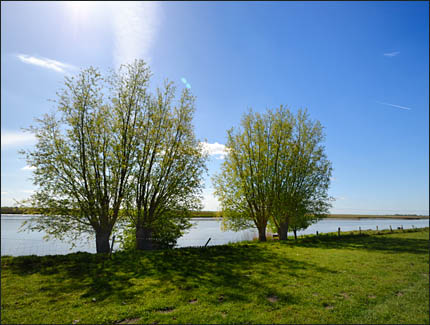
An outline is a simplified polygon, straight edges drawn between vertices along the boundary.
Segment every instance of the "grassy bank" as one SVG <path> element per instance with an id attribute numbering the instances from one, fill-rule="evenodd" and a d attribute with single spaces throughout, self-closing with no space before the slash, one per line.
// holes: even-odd
<path id="1" fill-rule="evenodd" d="M 389 233 L 377 235 L 309 236 L 298 241 L 285 243 L 274 241 L 265 243 L 251 242 L 205 248 L 186 248 L 167 251 L 115 253 L 111 260 L 96 255 L 81 253 L 62 256 L 2 258 L 1 323 L 8 323 L 242 323 L 429 323 L 429 229 Z"/>

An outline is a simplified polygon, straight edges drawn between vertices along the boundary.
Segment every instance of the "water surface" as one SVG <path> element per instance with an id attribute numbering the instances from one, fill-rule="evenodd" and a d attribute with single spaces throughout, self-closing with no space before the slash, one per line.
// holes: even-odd
<path id="1" fill-rule="evenodd" d="M 1 215 L 1 255 L 10 255 L 14 256 L 27 255 L 39 255 L 66 254 L 79 251 L 96 253 L 95 240 L 88 241 L 83 239 L 77 243 L 76 247 L 71 249 L 69 243 L 56 240 L 44 241 L 45 232 L 18 232 L 19 228 L 24 220 L 28 219 L 30 216 L 20 215 Z M 238 232 L 228 231 L 225 232 L 221 231 L 220 220 L 210 218 L 197 218 L 192 220 L 193 226 L 185 235 L 178 239 L 177 247 L 198 246 L 204 246 L 210 237 L 209 245 L 218 245 L 245 240 L 250 240 L 258 235 L 256 229 L 251 229 Z M 342 231 L 347 231 L 358 230 L 360 226 L 362 230 L 369 229 L 375 230 L 377 225 L 380 230 L 385 229 L 389 229 L 390 225 L 395 229 L 402 226 L 406 229 L 414 227 L 429 227 L 429 219 L 369 219 L 334 219 L 324 219 L 312 225 L 304 231 L 298 232 L 298 235 L 307 234 L 315 234 L 316 230 L 320 233 L 336 232 L 339 226 Z M 118 249 L 118 245 L 114 243 L 114 248 Z"/>

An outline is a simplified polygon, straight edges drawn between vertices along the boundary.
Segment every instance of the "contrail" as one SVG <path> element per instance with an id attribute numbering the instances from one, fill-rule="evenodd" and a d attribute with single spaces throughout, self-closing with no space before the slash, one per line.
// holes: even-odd
<path id="1" fill-rule="evenodd" d="M 391 57 L 397 56 L 400 52 L 399 51 L 395 51 L 395 52 L 388 53 L 384 53 L 384 56 Z"/>
<path id="2" fill-rule="evenodd" d="M 397 105 L 383 102 L 376 101 L 376 103 L 377 103 L 390 106 L 403 109 L 406 110 L 411 110 L 411 108 Z"/>

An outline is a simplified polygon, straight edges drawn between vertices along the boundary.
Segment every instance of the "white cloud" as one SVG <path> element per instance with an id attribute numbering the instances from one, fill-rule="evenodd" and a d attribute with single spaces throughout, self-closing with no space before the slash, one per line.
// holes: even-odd
<path id="1" fill-rule="evenodd" d="M 27 64 L 30 64 L 38 66 L 62 73 L 66 73 L 68 69 L 69 70 L 75 70 L 76 68 L 75 66 L 50 59 L 42 57 L 36 57 L 23 54 L 18 54 L 17 57 L 23 62 Z"/>
<path id="2" fill-rule="evenodd" d="M 32 194 L 36 192 L 33 190 L 21 190 L 20 192 L 28 194 Z"/>
<path id="3" fill-rule="evenodd" d="M 14 131 L 6 131 L 1 133 L 1 148 L 18 146 L 23 145 L 31 145 L 35 143 L 36 142 L 36 138 L 33 134 Z"/>
<path id="4" fill-rule="evenodd" d="M 18 190 L 14 191 L 2 191 L 1 194 L 1 205 L 4 206 L 16 206 L 18 202 L 29 198 L 29 195 L 33 194 L 36 192 L 33 190 Z"/>
<path id="5" fill-rule="evenodd" d="M 205 211 L 219 211 L 220 209 L 220 207 L 219 202 L 213 194 L 213 189 L 205 189 L 203 192 L 203 201 L 202 199 L 203 209 Z"/>
<path id="6" fill-rule="evenodd" d="M 158 2 L 146 1 L 121 1 L 120 3 L 116 2 L 111 3 L 113 16 L 114 42 L 114 57 L 115 67 L 118 68 L 121 64 L 130 63 L 137 59 L 143 58 L 146 61 L 150 61 L 149 52 L 152 46 L 160 24 L 161 14 L 160 4 Z"/>
<path id="7" fill-rule="evenodd" d="M 399 51 L 395 51 L 395 52 L 386 53 L 382 54 L 387 57 L 392 57 L 396 56 L 400 53 Z"/>
<path id="8" fill-rule="evenodd" d="M 28 165 L 20 169 L 25 171 L 30 170 L 34 170 L 37 168 L 33 166 L 28 166 Z"/>
<path id="9" fill-rule="evenodd" d="M 403 106 L 393 104 L 382 102 L 377 101 L 375 102 L 383 105 L 385 105 L 390 106 L 403 109 L 406 110 L 411 110 L 411 108 Z"/>
<path id="10" fill-rule="evenodd" d="M 215 156 L 216 159 L 224 159 L 225 155 L 227 154 L 227 150 L 225 146 L 226 145 L 221 144 L 217 142 L 213 143 L 203 142 L 200 143 L 205 152 L 212 156 Z"/>

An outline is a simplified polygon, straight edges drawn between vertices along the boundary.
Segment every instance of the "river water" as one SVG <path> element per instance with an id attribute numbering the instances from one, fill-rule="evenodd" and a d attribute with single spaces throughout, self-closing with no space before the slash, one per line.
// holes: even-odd
<path id="1" fill-rule="evenodd" d="M 44 232 L 19 232 L 19 228 L 24 220 L 30 217 L 23 215 L 6 215 L 1 215 L 1 255 L 10 255 L 14 256 L 27 255 L 42 255 L 65 254 L 79 251 L 95 253 L 95 240 L 83 240 L 77 243 L 76 247 L 71 249 L 69 243 L 56 240 L 44 241 Z M 178 239 L 177 247 L 198 246 L 204 246 L 210 237 L 209 245 L 218 245 L 245 240 L 250 240 L 257 236 L 257 231 L 253 229 L 246 230 L 238 232 L 228 231 L 222 232 L 219 219 L 201 218 L 192 219 L 193 226 L 185 235 Z M 369 229 L 375 230 L 377 225 L 379 230 L 385 229 L 389 229 L 390 225 L 394 229 L 402 226 L 406 229 L 414 227 L 429 227 L 429 219 L 363 219 L 334 219 L 326 218 L 312 225 L 304 231 L 298 232 L 298 235 L 307 234 L 315 234 L 316 230 L 320 233 L 336 232 L 339 226 L 342 231 L 347 231 L 358 230 L 360 226 L 362 230 Z M 114 248 L 118 249 L 118 244 L 114 244 Z"/>

